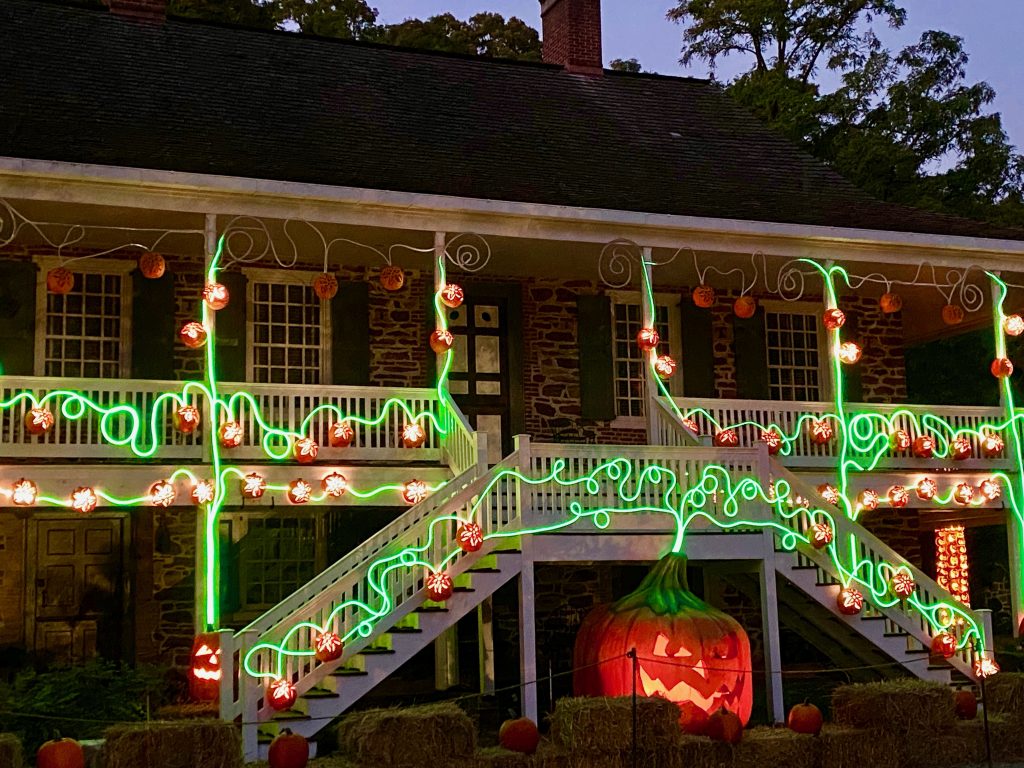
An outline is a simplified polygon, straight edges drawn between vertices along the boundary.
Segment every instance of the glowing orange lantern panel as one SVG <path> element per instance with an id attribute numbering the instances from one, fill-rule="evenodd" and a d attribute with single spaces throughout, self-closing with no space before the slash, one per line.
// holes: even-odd
<path id="1" fill-rule="evenodd" d="M 894 508 L 901 508 L 906 506 L 910 499 L 910 494 L 904 486 L 896 485 L 890 488 L 887 495 L 890 505 Z"/>
<path id="2" fill-rule="evenodd" d="M 150 501 L 154 506 L 163 507 L 169 507 L 174 501 L 176 496 L 176 492 L 173 484 L 167 480 L 162 480 L 152 485 L 149 494 Z"/>
<path id="3" fill-rule="evenodd" d="M 458 528 L 457 535 L 458 542 L 461 549 L 466 552 L 474 552 L 479 550 L 482 546 L 484 540 L 482 528 L 476 523 L 472 522 L 466 522 Z"/>
<path id="4" fill-rule="evenodd" d="M 858 503 L 862 510 L 872 511 L 877 509 L 879 501 L 878 493 L 871 489 L 866 489 L 858 495 Z"/>
<path id="5" fill-rule="evenodd" d="M 900 598 L 904 599 L 910 596 L 916 588 L 916 584 L 912 576 L 904 571 L 899 571 L 892 576 L 890 583 L 890 588 L 893 594 Z"/>
<path id="6" fill-rule="evenodd" d="M 864 598 L 862 593 L 852 586 L 841 589 L 837 596 L 837 607 L 840 613 L 851 616 L 859 614 L 863 608 L 864 604 Z"/>
<path id="7" fill-rule="evenodd" d="M 48 409 L 44 407 L 33 407 L 25 415 L 24 423 L 26 432 L 32 435 L 40 435 L 49 431 L 55 425 L 55 418 L 52 412 Z"/>
<path id="8" fill-rule="evenodd" d="M 955 525 L 937 529 L 935 533 L 936 559 L 936 582 L 951 593 L 954 597 L 966 606 L 970 607 L 969 568 L 964 526 Z"/>
<path id="9" fill-rule="evenodd" d="M 761 441 L 766 444 L 769 455 L 777 455 L 781 449 L 783 442 L 781 435 L 773 429 L 762 430 L 760 437 Z"/>
<path id="10" fill-rule="evenodd" d="M 93 489 L 89 487 L 78 487 L 71 493 L 71 507 L 80 514 L 89 514 L 95 510 L 98 504 L 98 499 L 97 495 Z"/>
<path id="11" fill-rule="evenodd" d="M 241 445 L 244 435 L 243 427 L 238 422 L 232 421 L 226 421 L 220 425 L 218 433 L 220 442 L 223 447 L 228 449 L 235 448 Z"/>
<path id="12" fill-rule="evenodd" d="M 926 501 L 933 499 L 937 492 L 937 483 L 930 478 L 923 478 L 917 483 L 916 490 L 919 499 Z"/>
<path id="13" fill-rule="evenodd" d="M 270 687 L 267 697 L 267 702 L 271 708 L 278 711 L 282 711 L 290 709 L 294 704 L 297 699 L 297 688 L 284 678 L 273 683 Z"/>
<path id="14" fill-rule="evenodd" d="M 856 342 L 849 341 L 842 343 L 839 347 L 838 354 L 840 361 L 844 364 L 856 364 L 861 359 L 862 351 L 860 346 Z"/>
<path id="15" fill-rule="evenodd" d="M 316 659 L 322 663 L 329 663 L 340 659 L 343 654 L 343 643 L 339 635 L 334 632 L 323 632 L 318 635 L 314 643 L 314 650 Z"/>
<path id="16" fill-rule="evenodd" d="M 213 282 L 206 284 L 203 290 L 203 299 L 209 308 L 216 311 L 220 310 L 227 306 L 230 298 L 228 290 L 223 284 Z"/>
<path id="17" fill-rule="evenodd" d="M 402 492 L 402 497 L 405 502 L 410 505 L 419 503 L 429 496 L 429 487 L 424 481 L 416 480 L 410 480 L 404 484 Z"/>
<path id="18" fill-rule="evenodd" d="M 432 350 L 437 354 L 442 354 L 450 350 L 454 342 L 454 337 L 452 333 L 445 329 L 439 329 L 432 332 L 429 339 L 429 344 Z"/>
<path id="19" fill-rule="evenodd" d="M 200 412 L 195 406 L 189 405 L 182 405 L 174 413 L 173 418 L 175 429 L 184 434 L 189 434 L 195 431 L 200 423 Z"/>
<path id="20" fill-rule="evenodd" d="M 423 427 L 417 422 L 411 422 L 404 425 L 402 432 L 402 439 L 403 445 L 407 448 L 416 448 L 420 447 L 424 444 L 426 437 Z"/>
<path id="21" fill-rule="evenodd" d="M 834 429 L 831 423 L 826 419 L 812 419 L 809 423 L 809 431 L 812 442 L 821 445 L 825 444 L 832 440 L 834 433 Z"/>
<path id="22" fill-rule="evenodd" d="M 677 362 L 669 355 L 660 355 L 654 362 L 654 369 L 657 375 L 663 379 L 668 379 L 674 375 L 678 366 Z"/>
<path id="23" fill-rule="evenodd" d="M 204 346 L 207 340 L 207 332 L 204 326 L 198 322 L 192 321 L 184 325 L 179 332 L 179 336 L 183 344 L 192 349 L 197 349 Z"/>
<path id="24" fill-rule="evenodd" d="M 439 602 L 445 601 L 453 595 L 454 591 L 454 587 L 451 577 L 442 571 L 436 571 L 429 574 L 425 581 L 426 590 L 428 599 Z"/>
<path id="25" fill-rule="evenodd" d="M 836 307 L 825 311 L 823 315 L 823 323 L 826 329 L 830 331 L 835 331 L 842 327 L 846 321 L 846 317 L 844 312 Z"/>
<path id="26" fill-rule="evenodd" d="M 332 423 L 329 429 L 329 443 L 332 448 L 341 448 L 348 447 L 352 442 L 354 438 L 354 430 L 349 422 L 346 420 Z"/>
<path id="27" fill-rule="evenodd" d="M 1024 319 L 1020 315 L 1012 314 L 1004 318 L 1003 323 L 1003 329 L 1006 334 L 1013 337 L 1020 336 L 1024 331 Z"/>
<path id="28" fill-rule="evenodd" d="M 194 504 L 208 504 L 213 502 L 215 495 L 215 487 L 212 481 L 208 480 L 201 480 L 194 484 L 190 495 Z"/>
<path id="29" fill-rule="evenodd" d="M 309 437 L 305 437 L 296 441 L 293 445 L 292 453 L 296 461 L 301 464 L 309 464 L 315 461 L 319 452 L 319 446 L 317 442 Z"/>
<path id="30" fill-rule="evenodd" d="M 304 504 L 310 501 L 313 491 L 313 487 L 306 481 L 300 478 L 292 481 L 289 485 L 287 492 L 287 498 L 293 504 Z"/>
<path id="31" fill-rule="evenodd" d="M 910 436 L 904 429 L 896 429 L 890 435 L 890 445 L 893 451 L 901 452 L 910 449 L 912 442 Z"/>
<path id="32" fill-rule="evenodd" d="M 458 284 L 448 283 L 440 291 L 441 302 L 447 307 L 453 309 L 460 307 L 464 301 L 464 291 Z"/>
<path id="33" fill-rule="evenodd" d="M 990 433 L 986 433 L 981 442 L 981 448 L 984 456 L 990 458 L 997 457 L 1001 455 L 1005 447 L 1005 443 L 1001 436 Z"/>
<path id="34" fill-rule="evenodd" d="M 243 478 L 241 492 L 244 497 L 252 499 L 258 499 L 262 497 L 266 490 L 266 479 L 261 475 L 255 472 L 248 474 Z"/>
<path id="35" fill-rule="evenodd" d="M 649 351 L 655 348 L 660 341 L 660 337 L 656 329 L 646 327 L 640 329 L 637 334 L 637 345 L 643 351 Z"/>
<path id="36" fill-rule="evenodd" d="M 347 478 L 338 472 L 334 472 L 324 477 L 321 482 L 321 486 L 324 493 L 329 496 L 334 498 L 338 498 L 344 495 L 348 488 Z"/>
<path id="37" fill-rule="evenodd" d="M 38 487 L 33 481 L 23 478 L 19 478 L 14 484 L 11 495 L 11 500 L 14 505 L 19 506 L 30 506 L 34 504 L 38 495 Z"/>

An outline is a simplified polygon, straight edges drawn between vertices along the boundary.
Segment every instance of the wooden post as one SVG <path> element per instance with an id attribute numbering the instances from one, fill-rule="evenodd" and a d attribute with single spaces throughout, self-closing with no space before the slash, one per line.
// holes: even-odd
<path id="1" fill-rule="evenodd" d="M 646 405 L 645 412 L 648 438 L 646 442 L 650 445 L 657 444 L 655 406 L 653 401 L 658 400 L 659 392 L 657 382 L 652 378 L 651 363 L 657 352 L 653 349 L 643 353 L 644 377 L 646 396 Z M 656 328 L 656 317 L 648 299 L 648 286 L 653 294 L 653 280 L 651 267 L 652 255 L 652 247 L 641 247 L 642 292 L 641 299 L 641 328 Z"/>
<path id="2" fill-rule="evenodd" d="M 250 630 L 241 630 L 235 640 L 238 651 L 238 689 L 243 755 L 246 763 L 253 762 L 259 758 L 257 701 L 264 692 L 264 685 L 261 680 L 251 677 L 244 670 L 243 662 L 247 653 L 253 648 L 257 641 L 257 632 Z"/>
<path id="3" fill-rule="evenodd" d="M 778 597 L 776 575 L 776 556 L 773 533 L 767 529 L 763 533 L 764 554 L 759 567 L 762 621 L 762 630 L 766 671 L 766 687 L 768 699 L 768 709 L 774 723 L 785 723 L 782 679 L 778 608 Z"/>
<path id="4" fill-rule="evenodd" d="M 538 714 L 536 642 L 535 592 L 535 582 L 534 563 L 532 557 L 532 537 L 527 536 L 522 538 L 521 549 L 522 566 L 519 581 L 520 637 L 521 690 L 521 714 L 539 723 Z"/>
<path id="5" fill-rule="evenodd" d="M 207 513 L 205 506 L 199 506 L 196 513 L 195 567 L 195 592 L 194 627 L 196 635 L 207 630 L 206 617 L 206 570 L 207 556 L 205 543 L 206 539 Z M 208 399 L 204 398 L 201 409 L 203 428 L 203 458 L 207 465 L 212 465 L 214 446 L 214 442 L 217 438 L 217 429 L 214 423 L 215 412 Z M 205 237 L 203 281 L 205 281 L 217 247 L 217 218 L 215 214 L 206 214 L 204 227 Z M 210 312 L 206 326 L 209 338 L 215 336 L 215 313 Z M 219 574 L 214 574 L 214 589 L 219 586 Z"/>
<path id="6" fill-rule="evenodd" d="M 487 695 L 493 695 L 496 689 L 493 619 L 493 596 L 489 596 L 480 603 L 477 610 L 480 693 Z"/>

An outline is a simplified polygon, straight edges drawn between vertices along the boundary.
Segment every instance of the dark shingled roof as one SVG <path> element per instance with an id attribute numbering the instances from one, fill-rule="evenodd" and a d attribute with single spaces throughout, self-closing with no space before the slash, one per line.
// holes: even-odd
<path id="1" fill-rule="evenodd" d="M 709 81 L 607 72 L 604 77 L 573 76 L 551 65 L 495 61 L 174 20 L 161 25 L 134 23 L 103 11 L 30 0 L 0 1 L 0 155 L 17 157 L 640 212 L 955 235 L 1024 239 L 1024 232 L 876 201 L 766 128 Z"/>

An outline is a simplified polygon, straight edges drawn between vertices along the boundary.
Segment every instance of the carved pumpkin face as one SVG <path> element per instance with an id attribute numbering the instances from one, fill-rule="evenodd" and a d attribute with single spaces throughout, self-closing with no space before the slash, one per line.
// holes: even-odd
<path id="1" fill-rule="evenodd" d="M 440 298 L 442 303 L 448 308 L 455 309 L 461 306 L 464 300 L 464 291 L 458 284 L 448 283 L 440 290 Z"/>
<path id="2" fill-rule="evenodd" d="M 392 265 L 384 267 L 380 273 L 380 283 L 387 291 L 398 291 L 403 287 L 405 278 L 404 273 L 401 268 Z"/>
<path id="3" fill-rule="evenodd" d="M 671 378 L 677 370 L 678 364 L 670 355 L 660 355 L 654 362 L 654 369 L 656 373 L 660 378 L 665 379 Z"/>
<path id="4" fill-rule="evenodd" d="M 823 315 L 823 323 L 826 329 L 830 331 L 836 330 L 842 327 L 846 321 L 846 317 L 844 312 L 837 308 L 826 309 Z"/>
<path id="5" fill-rule="evenodd" d="M 947 632 L 941 632 L 933 637 L 930 645 L 932 654 L 946 658 L 950 658 L 956 653 L 957 647 L 957 641 L 955 636 Z"/>
<path id="6" fill-rule="evenodd" d="M 715 302 L 716 297 L 715 290 L 710 286 L 703 284 L 693 289 L 692 296 L 693 302 L 697 307 L 704 308 L 710 308 Z"/>
<path id="7" fill-rule="evenodd" d="M 902 308 L 902 297 L 896 293 L 888 292 L 880 296 L 879 304 L 883 313 L 888 314 L 899 312 Z"/>
<path id="8" fill-rule="evenodd" d="M 723 707 L 737 714 L 744 724 L 749 720 L 753 702 L 750 643 L 742 627 L 732 618 L 703 602 L 689 591 L 686 579 L 686 557 L 671 553 L 658 562 L 635 592 L 611 605 L 597 607 L 586 617 L 577 635 L 574 656 L 574 690 L 576 695 L 605 696 L 630 695 L 633 687 L 633 662 L 624 655 L 635 647 L 638 657 L 636 687 L 640 695 L 665 698 L 679 705 L 681 727 L 699 732 L 710 715 Z"/>
<path id="9" fill-rule="evenodd" d="M 446 329 L 437 329 L 431 333 L 429 340 L 429 344 L 432 350 L 437 354 L 442 354 L 450 350 L 454 342 L 454 337 L 452 333 Z"/>
<path id="10" fill-rule="evenodd" d="M 303 464 L 309 464 L 315 461 L 319 452 L 319 446 L 317 442 L 309 437 L 304 437 L 295 441 L 292 447 L 293 456 L 298 463 Z"/>
<path id="11" fill-rule="evenodd" d="M 760 437 L 761 441 L 766 444 L 769 455 L 777 455 L 781 449 L 783 442 L 782 436 L 774 429 L 762 430 Z"/>
<path id="12" fill-rule="evenodd" d="M 139 268 L 142 275 L 148 279 L 158 279 L 164 275 L 166 268 L 166 264 L 164 258 L 161 254 L 153 252 L 146 252 L 141 255 L 139 261 Z"/>
<path id="13" fill-rule="evenodd" d="M 348 447 L 354 438 L 354 431 L 351 425 L 347 420 L 332 423 L 329 429 L 329 443 L 331 447 L 336 448 Z"/>
<path id="14" fill-rule="evenodd" d="M 191 699 L 198 701 L 213 701 L 218 698 L 222 671 L 220 657 L 220 639 L 218 633 L 204 633 L 196 636 L 192 648 L 189 675 L 189 688 Z"/>
<path id="15" fill-rule="evenodd" d="M 715 446 L 722 447 L 734 447 L 738 445 L 739 440 L 737 432 L 733 429 L 722 429 L 715 433 L 713 440 Z"/>
<path id="16" fill-rule="evenodd" d="M 913 445 L 913 453 L 915 457 L 922 458 L 930 458 L 933 454 L 935 447 L 935 439 L 928 435 L 921 435 L 914 440 Z"/>
<path id="17" fill-rule="evenodd" d="M 750 296 L 742 296 L 734 301 L 734 312 L 736 316 L 742 319 L 749 319 L 754 315 L 757 309 L 757 300 Z"/>
<path id="18" fill-rule="evenodd" d="M 994 359 L 990 367 L 992 375 L 998 378 L 1004 378 L 1012 375 L 1014 368 L 1012 361 L 1004 357 Z"/>
<path id="19" fill-rule="evenodd" d="M 313 282 L 313 289 L 316 296 L 322 300 L 331 300 L 337 293 L 339 288 L 337 279 L 331 274 L 325 272 L 318 275 Z"/>
<path id="20" fill-rule="evenodd" d="M 47 289 L 52 293 L 61 295 L 68 294 L 73 289 L 75 280 L 74 275 L 71 271 L 63 267 L 59 267 L 48 271 L 46 279 Z"/>
<path id="21" fill-rule="evenodd" d="M 964 311 L 961 307 L 951 304 L 943 306 L 941 314 L 943 321 L 948 325 L 957 325 L 963 322 L 964 318 Z"/>
<path id="22" fill-rule="evenodd" d="M 970 440 L 964 436 L 958 436 L 950 443 L 950 452 L 953 459 L 958 461 L 965 460 L 971 457 L 973 450 Z"/>
<path id="23" fill-rule="evenodd" d="M 192 349 L 198 349 L 205 345 L 207 338 L 207 332 L 205 328 L 201 323 L 193 321 L 185 324 L 179 332 L 179 337 L 184 345 Z"/>
<path id="24" fill-rule="evenodd" d="M 467 522 L 460 526 L 457 531 L 457 538 L 460 548 L 466 552 L 474 552 L 479 550 L 482 546 L 484 540 L 481 526 L 474 522 Z"/>

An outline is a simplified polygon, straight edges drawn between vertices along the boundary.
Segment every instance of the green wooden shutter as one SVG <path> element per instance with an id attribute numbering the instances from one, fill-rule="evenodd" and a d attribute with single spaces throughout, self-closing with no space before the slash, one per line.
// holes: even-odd
<path id="1" fill-rule="evenodd" d="M 712 311 L 696 307 L 688 296 L 684 296 L 681 302 L 683 390 L 686 397 L 716 397 L 714 368 L 714 359 L 712 317 Z"/>
<path id="2" fill-rule="evenodd" d="M 0 261 L 0 375 L 34 375 L 37 271 L 35 263 L 25 261 Z"/>
<path id="3" fill-rule="evenodd" d="M 131 368 L 133 379 L 173 379 L 175 374 L 175 347 L 176 341 L 174 279 L 172 274 L 168 272 L 158 279 L 146 279 L 137 268 L 131 273 L 132 289 L 132 353 Z"/>
<path id="4" fill-rule="evenodd" d="M 853 365 L 840 365 L 840 373 L 843 377 L 845 402 L 863 402 L 862 368 L 864 364 L 863 357 L 861 362 Z M 863 344 L 859 330 L 859 312 L 847 312 L 846 321 L 841 332 L 841 341 L 854 341 L 859 344 Z"/>
<path id="5" fill-rule="evenodd" d="M 744 320 L 733 315 L 733 330 L 737 388 L 737 397 L 744 399 L 768 399 L 770 395 L 768 374 L 765 313 L 763 308 L 759 306 L 753 317 Z"/>
<path id="6" fill-rule="evenodd" d="M 365 282 L 341 282 L 336 296 L 330 302 L 332 341 L 332 380 L 335 385 L 365 386 L 370 384 L 370 358 L 369 285 Z"/>
<path id="7" fill-rule="evenodd" d="M 246 356 L 247 346 L 247 277 L 239 272 L 225 272 L 218 275 L 219 280 L 229 291 L 230 300 L 226 307 L 216 312 L 215 322 L 219 370 L 218 374 L 221 381 L 243 382 L 247 380 Z"/>
<path id="8" fill-rule="evenodd" d="M 219 587 L 220 611 L 225 615 L 233 613 L 241 608 L 240 582 L 240 563 L 239 558 L 240 542 L 233 541 L 232 526 L 236 524 L 233 520 L 222 520 L 219 529 L 220 536 L 219 541 Z"/>
<path id="9" fill-rule="evenodd" d="M 610 298 L 604 296 L 578 296 L 577 301 L 577 330 L 579 357 L 581 412 L 583 418 L 593 420 L 610 420 L 616 417 L 614 385 L 613 336 Z"/>

